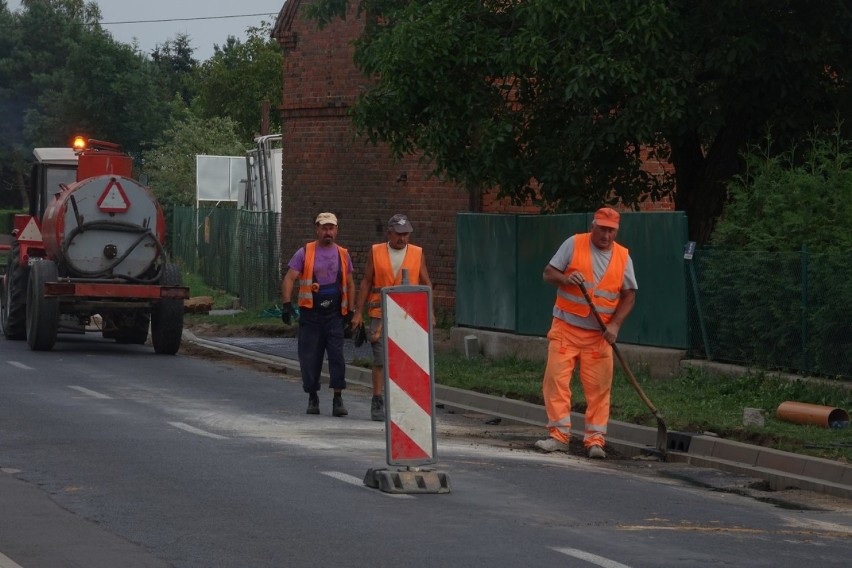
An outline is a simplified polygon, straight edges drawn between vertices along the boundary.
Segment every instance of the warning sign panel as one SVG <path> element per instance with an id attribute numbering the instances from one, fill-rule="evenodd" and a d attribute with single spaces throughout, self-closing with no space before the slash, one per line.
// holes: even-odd
<path id="1" fill-rule="evenodd" d="M 23 242 L 42 242 L 42 234 L 35 218 L 30 218 L 23 230 L 21 231 L 17 237 L 18 241 Z"/>
<path id="2" fill-rule="evenodd" d="M 131 205 L 121 185 L 117 180 L 112 178 L 97 203 L 99 210 L 110 213 L 122 213 L 127 211 Z"/>

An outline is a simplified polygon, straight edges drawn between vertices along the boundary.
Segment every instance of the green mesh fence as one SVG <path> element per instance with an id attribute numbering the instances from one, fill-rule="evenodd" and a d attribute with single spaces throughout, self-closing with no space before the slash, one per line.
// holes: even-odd
<path id="1" fill-rule="evenodd" d="M 280 250 L 280 214 L 271 212 L 252 212 L 234 209 L 175 207 L 172 218 L 173 234 L 172 250 L 174 258 L 184 268 L 200 275 L 206 284 L 239 297 L 242 307 L 250 309 L 261 309 L 280 304 L 281 276 L 279 270 Z"/>
<path id="2" fill-rule="evenodd" d="M 808 372 L 848 379 L 852 377 L 852 359 L 848 355 L 852 346 L 852 328 L 846 302 L 852 292 L 852 259 L 849 254 L 813 254 L 804 249 L 800 252 L 770 252 L 703 249 L 696 252 L 694 259 L 686 264 L 690 303 L 689 311 L 690 353 L 693 357 L 779 370 Z"/>

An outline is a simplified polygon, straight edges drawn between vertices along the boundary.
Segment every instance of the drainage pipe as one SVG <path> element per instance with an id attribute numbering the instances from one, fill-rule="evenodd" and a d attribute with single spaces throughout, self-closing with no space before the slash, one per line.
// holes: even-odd
<path id="1" fill-rule="evenodd" d="M 837 429 L 849 426 L 850 422 L 849 414 L 845 410 L 833 407 L 793 401 L 785 401 L 778 406 L 776 415 L 781 420 L 801 424 L 809 424 L 829 428 Z"/>

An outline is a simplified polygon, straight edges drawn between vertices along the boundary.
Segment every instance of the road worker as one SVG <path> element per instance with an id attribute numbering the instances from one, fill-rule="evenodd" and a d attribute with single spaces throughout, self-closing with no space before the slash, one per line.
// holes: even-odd
<path id="1" fill-rule="evenodd" d="M 342 392 L 346 387 L 343 347 L 344 337 L 344 319 L 350 311 L 351 302 L 354 297 L 355 287 L 352 277 L 352 263 L 348 250 L 337 245 L 338 221 L 334 213 L 324 212 L 316 216 L 315 224 L 316 240 L 307 244 L 296 252 L 288 263 L 288 270 L 282 282 L 282 321 L 289 326 L 296 314 L 291 302 L 294 285 L 298 280 L 298 352 L 304 391 L 310 394 L 306 414 L 320 414 L 318 394 L 324 358 L 327 354 L 330 379 L 329 387 L 333 390 L 332 409 L 333 416 L 346 416 L 348 412 L 342 400 Z"/>
<path id="2" fill-rule="evenodd" d="M 352 323 L 353 330 L 363 324 L 363 308 L 367 303 L 368 314 L 371 318 L 368 336 L 373 351 L 372 380 L 371 420 L 383 421 L 385 417 L 383 392 L 384 382 L 384 350 L 382 329 L 381 288 L 402 285 L 403 270 L 407 270 L 408 284 L 432 286 L 422 248 L 409 243 L 409 238 L 413 228 L 407 216 L 403 214 L 395 214 L 389 220 L 386 233 L 387 241 L 373 245 L 367 260 Z"/>
<path id="3" fill-rule="evenodd" d="M 602 459 L 606 457 L 604 447 L 610 411 L 610 400 L 613 369 L 612 343 L 616 341 L 620 328 L 634 306 L 637 286 L 632 261 L 627 249 L 615 242 L 620 222 L 620 214 L 612 208 L 600 208 L 594 215 L 590 232 L 574 235 L 563 242 L 542 273 L 544 281 L 557 287 L 556 301 L 553 310 L 552 325 L 548 333 L 548 356 L 542 387 L 548 421 L 549 438 L 537 441 L 535 447 L 545 452 L 568 451 L 571 425 L 571 379 L 575 366 L 579 363 L 579 374 L 587 404 L 583 445 L 589 458 Z M 606 327 L 604 332 L 578 286 L 585 286 Z"/>

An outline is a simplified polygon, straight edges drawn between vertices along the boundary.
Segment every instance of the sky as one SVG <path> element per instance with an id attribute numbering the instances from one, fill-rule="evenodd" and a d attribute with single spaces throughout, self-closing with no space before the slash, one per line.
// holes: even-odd
<path id="1" fill-rule="evenodd" d="M 135 38 L 141 51 L 148 54 L 157 46 L 181 33 L 188 34 L 197 60 L 204 61 L 213 55 L 214 44 L 223 45 L 229 35 L 244 41 L 246 28 L 259 25 L 264 19 L 273 21 L 284 4 L 284 0 L 122 0 L 95 0 L 102 13 L 102 26 L 118 41 L 132 45 Z M 16 12 L 20 6 L 20 0 L 8 0 L 9 9 Z M 139 22 L 122 24 L 116 22 Z M 224 18 L 220 16 L 242 16 Z"/>

